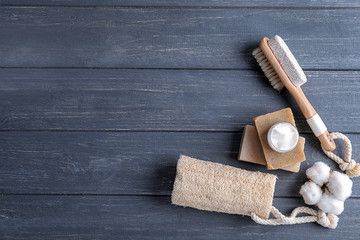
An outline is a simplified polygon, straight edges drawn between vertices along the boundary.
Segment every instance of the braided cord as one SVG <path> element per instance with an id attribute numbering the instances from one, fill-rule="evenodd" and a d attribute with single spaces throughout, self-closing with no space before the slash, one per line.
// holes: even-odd
<path id="1" fill-rule="evenodd" d="M 284 216 L 279 210 L 272 206 L 271 212 L 275 218 L 271 219 L 264 219 L 258 216 L 254 213 L 251 213 L 251 217 L 256 223 L 264 225 L 289 225 L 305 223 L 316 222 L 322 226 L 327 228 L 336 229 L 338 221 L 338 217 L 332 214 L 327 215 L 322 210 L 317 211 L 311 208 L 305 207 L 298 207 L 294 209 L 289 217 Z M 308 214 L 308 216 L 296 217 L 300 213 Z"/>
<path id="2" fill-rule="evenodd" d="M 334 132 L 329 134 L 330 139 L 339 139 L 343 141 L 344 141 L 345 147 L 344 159 L 341 158 L 337 155 L 330 151 L 325 150 L 323 146 L 321 145 L 323 151 L 328 157 L 336 162 L 339 166 L 339 167 L 342 171 L 346 171 L 346 174 L 350 177 L 355 177 L 360 176 L 360 164 L 355 162 L 352 158 L 351 160 L 352 154 L 352 145 L 350 140 L 343 134 L 338 132 Z"/>

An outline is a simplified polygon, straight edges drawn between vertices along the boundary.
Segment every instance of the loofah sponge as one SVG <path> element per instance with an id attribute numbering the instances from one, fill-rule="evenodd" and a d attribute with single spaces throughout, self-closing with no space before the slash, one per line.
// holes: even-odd
<path id="1" fill-rule="evenodd" d="M 333 229 L 337 227 L 338 217 L 332 214 L 327 214 L 323 211 L 317 211 L 311 208 L 303 207 L 296 207 L 288 218 L 272 205 L 274 191 L 276 179 L 275 175 L 258 172 L 252 172 L 216 163 L 203 161 L 185 156 L 180 156 L 177 166 L 177 172 L 171 199 L 173 204 L 185 207 L 191 207 L 202 210 L 214 211 L 235 214 L 249 215 L 257 223 L 265 225 L 288 225 L 312 222 L 316 222 L 322 226 Z M 338 200 L 332 201 L 325 199 L 322 200 L 326 207 L 333 207 L 329 210 L 335 213 L 339 212 Z M 268 219 L 271 212 L 274 218 Z M 307 215 L 297 217 L 298 214 Z M 331 206 L 327 204 L 330 201 Z"/>
<path id="2" fill-rule="evenodd" d="M 250 215 L 254 213 L 263 218 L 268 218 L 271 210 L 276 179 L 275 175 L 258 172 L 252 172 L 229 166 L 200 160 L 182 155 L 178 161 L 176 177 L 172 194 L 172 203 L 176 205 L 187 207 L 191 207 L 202 210 L 222 212 L 232 214 Z"/>

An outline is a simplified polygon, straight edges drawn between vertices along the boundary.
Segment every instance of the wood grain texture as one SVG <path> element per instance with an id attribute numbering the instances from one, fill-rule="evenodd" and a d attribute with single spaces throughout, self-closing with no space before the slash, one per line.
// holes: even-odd
<path id="1" fill-rule="evenodd" d="M 261 171 L 276 174 L 278 178 L 275 190 L 275 195 L 285 197 L 298 197 L 300 186 L 306 181 L 305 170 L 316 161 L 322 161 L 331 165 L 334 170 L 339 170 L 337 166 L 321 152 L 319 144 L 315 136 L 309 134 L 303 135 L 306 139 L 305 150 L 307 161 L 303 163 L 299 173 L 292 173 L 279 170 L 267 172 L 264 166 L 237 161 L 238 151 L 241 137 L 240 133 L 184 133 L 128 132 L 124 133 L 78 132 L 19 132 L 1 132 L 0 137 L 1 153 L 0 186 L 1 194 L 113 194 L 170 195 L 175 177 L 176 165 L 179 155 L 183 154 L 200 159 L 217 162 L 253 171 Z M 353 159 L 359 159 L 360 151 L 360 135 L 348 135 L 354 145 Z M 354 178 L 353 196 L 360 196 L 359 178 Z M 338 147 L 339 155 L 345 148 L 339 142 Z"/>
<path id="2" fill-rule="evenodd" d="M 0 235 L 2 239 L 131 239 L 251 239 L 263 239 L 267 240 L 280 239 L 335 239 L 359 239 L 356 230 L 358 226 L 357 220 L 360 213 L 359 209 L 360 199 L 347 199 L 345 210 L 340 216 L 340 220 L 336 230 L 330 230 L 322 227 L 316 223 L 312 223 L 288 226 L 264 226 L 256 224 L 248 216 L 232 215 L 203 211 L 188 208 L 176 207 L 171 204 L 170 197 L 145 197 L 131 196 L 127 197 L 107 196 L 0 196 L 0 203 L 2 207 L 0 211 L 1 216 Z M 303 201 L 299 199 L 287 198 L 274 199 L 274 205 L 285 214 L 289 214 L 293 208 L 303 205 Z"/>
<path id="3" fill-rule="evenodd" d="M 338 167 L 321 152 L 319 143 L 308 127 L 295 103 L 287 92 L 279 93 L 273 90 L 250 53 L 262 37 L 278 34 L 283 37 L 308 76 L 309 82 L 304 85 L 304 91 L 331 131 L 346 132 L 353 144 L 353 159 L 360 161 L 360 134 L 358 126 L 360 109 L 359 60 L 357 49 L 360 43 L 360 2 L 352 0 L 329 1 L 264 0 L 154 1 L 94 0 L 52 0 L 46 1 L 0 0 L 0 124 L 0 239 L 246 239 L 359 239 L 360 193 L 359 179 L 355 178 L 352 198 L 345 202 L 345 209 L 336 230 L 328 230 L 314 223 L 292 226 L 271 227 L 258 225 L 248 217 L 207 212 L 172 206 L 170 200 L 178 156 L 183 154 L 205 160 L 217 162 L 253 171 L 269 172 L 278 175 L 274 205 L 287 215 L 295 207 L 305 205 L 298 193 L 300 187 L 306 180 L 304 171 L 316 161 L 323 161 L 339 172 Z M 305 154 L 308 160 L 302 164 L 300 172 L 296 174 L 283 171 L 266 171 L 265 167 L 237 161 L 237 157 L 243 125 L 252 123 L 252 117 L 284 108 L 292 107 L 300 133 L 306 138 Z M 337 154 L 345 150 L 343 144 L 338 144 Z"/>
<path id="4" fill-rule="evenodd" d="M 360 61 L 356 50 L 360 43 L 360 25 L 359 10 L 324 9 L 320 10 L 310 9 L 181 9 L 173 8 L 65 8 L 23 7 L 1 7 L 0 12 L 0 55 L 5 57 L 0 59 L 0 67 L 83 67 L 146 68 L 201 68 L 246 69 L 254 68 L 251 53 L 260 39 L 266 36 L 272 37 L 276 34 L 282 36 L 287 43 L 302 67 L 306 69 L 359 69 Z"/>
<path id="5" fill-rule="evenodd" d="M 280 94 L 270 86 L 269 82 L 260 69 L 239 71 L 149 70 L 125 70 L 23 69 L 1 69 L 0 74 L 0 129 L 5 130 L 88 130 L 185 131 L 227 131 L 238 132 L 245 124 L 252 124 L 252 118 L 287 107 L 292 108 L 300 132 L 311 132 L 298 106 L 287 91 Z M 359 133 L 358 124 L 360 120 L 360 84 L 358 80 L 359 72 L 352 71 L 348 72 L 310 71 L 307 74 L 309 81 L 302 88 L 331 131 Z"/>
<path id="6" fill-rule="evenodd" d="M 270 1 L 262 0 L 228 0 L 224 1 L 220 0 L 185 0 L 179 1 L 157 0 L 147 1 L 149 0 L 100 0 L 102 1 L 94 0 L 79 0 L 75 1 L 67 0 L 38 0 L 34 1 L 22 0 L 0 0 L 0 4 L 9 5 L 31 6 L 35 5 L 58 6 L 146 6 L 157 7 L 161 6 L 184 7 L 280 7 L 278 8 L 291 7 L 303 8 L 310 7 L 346 7 L 351 8 L 360 7 L 360 3 L 355 0 L 320 0 L 316 1 L 310 0 L 305 0 L 301 1 L 295 0 L 268 0 Z"/>

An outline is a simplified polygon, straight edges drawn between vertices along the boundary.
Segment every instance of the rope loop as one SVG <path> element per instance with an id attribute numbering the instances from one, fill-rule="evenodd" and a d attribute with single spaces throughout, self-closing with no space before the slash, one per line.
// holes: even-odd
<path id="1" fill-rule="evenodd" d="M 305 207 L 298 207 L 294 209 L 289 217 L 284 216 L 279 210 L 272 206 L 271 211 L 270 211 L 275 218 L 269 219 L 265 219 L 260 217 L 254 213 L 251 213 L 251 219 L 255 221 L 256 223 L 264 225 L 274 225 L 272 226 L 281 225 L 290 225 L 304 223 L 316 222 L 322 226 L 328 228 L 335 229 L 338 223 L 339 219 L 338 217 L 332 214 L 325 215 L 327 214 L 321 210 L 317 211 L 311 208 Z M 309 216 L 300 217 L 296 217 L 299 213 L 305 213 Z"/>
<path id="2" fill-rule="evenodd" d="M 338 217 L 332 214 L 325 215 L 327 214 L 321 210 L 317 211 L 311 208 L 305 207 L 299 207 L 294 209 L 289 217 L 284 216 L 279 210 L 272 206 L 271 213 L 276 218 L 270 219 L 264 219 L 258 216 L 254 213 L 251 213 L 251 217 L 256 223 L 264 225 L 289 225 L 305 223 L 316 222 L 322 226 L 327 228 L 334 229 L 337 227 L 338 221 Z M 296 217 L 300 213 L 308 214 L 308 216 Z"/>
<path id="3" fill-rule="evenodd" d="M 337 216 L 332 214 L 330 214 L 326 215 L 326 213 L 320 210 L 318 212 L 317 219 L 317 223 L 324 227 L 330 228 L 331 229 L 335 229 L 337 226 L 338 220 L 339 220 Z"/>
<path id="4" fill-rule="evenodd" d="M 339 168 L 343 171 L 351 170 L 355 168 L 356 164 L 356 162 L 352 159 L 351 158 L 349 162 L 344 162 L 340 163 Z"/>
<path id="5" fill-rule="evenodd" d="M 346 174 L 350 177 L 355 177 L 360 176 L 360 164 L 355 162 L 356 161 L 351 158 L 352 156 L 352 146 L 351 142 L 348 138 L 348 137 L 341 133 L 337 132 L 334 132 L 329 134 L 329 138 L 332 139 L 339 139 L 343 141 L 345 145 L 345 148 L 344 159 L 341 158 L 337 155 L 330 151 L 325 150 L 321 144 L 321 146 L 324 153 L 331 159 L 338 163 L 339 167 L 342 171 L 346 171 Z"/>

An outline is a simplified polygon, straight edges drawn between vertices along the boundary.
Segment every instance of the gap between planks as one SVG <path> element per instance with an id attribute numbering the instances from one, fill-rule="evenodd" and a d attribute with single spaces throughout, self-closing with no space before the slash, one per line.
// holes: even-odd
<path id="1" fill-rule="evenodd" d="M 195 71 L 254 71 L 259 69 L 257 68 L 124 68 L 118 67 L 120 68 L 112 67 L 12 67 L 0 66 L 0 69 L 27 69 L 32 70 L 30 69 L 43 70 L 53 70 L 51 69 L 58 70 L 113 70 L 152 70 L 156 71 L 157 70 L 162 71 L 160 70 L 166 71 L 170 70 L 181 71 L 190 71 L 188 70 Z M 302 68 L 303 71 L 307 71 L 309 72 L 313 71 L 322 72 L 353 72 L 360 71 L 360 68 L 358 69 L 351 68 L 347 69 L 336 69 L 318 68 L 320 69 L 312 68 Z"/>
<path id="2" fill-rule="evenodd" d="M 21 4 L 23 5 L 9 4 L 0 4 L 0 7 L 28 8 L 89 8 L 94 9 L 92 8 L 117 9 L 158 9 L 236 9 L 251 9 L 258 10 L 256 9 L 263 10 L 360 10 L 360 7 L 260 7 L 256 7 L 246 6 L 242 7 L 220 6 L 124 6 L 102 5 L 47 5 Z"/>
<path id="3" fill-rule="evenodd" d="M 157 194 L 104 194 L 84 193 L 74 193 L 70 194 L 52 193 L 43 193 L 45 194 L 39 193 L 8 193 L 4 194 L 1 194 L 1 196 L 65 196 L 63 197 L 70 196 L 77 196 L 81 197 L 86 196 L 95 196 L 104 197 L 108 196 L 121 197 L 171 197 L 171 195 Z M 277 199 L 302 199 L 302 197 L 300 196 L 275 196 L 272 198 Z M 349 199 L 360 199 L 360 196 L 350 196 Z"/>
<path id="4" fill-rule="evenodd" d="M 234 131 L 228 130 L 230 131 L 222 130 L 197 130 L 199 131 L 193 130 L 130 130 L 124 129 L 126 130 L 116 129 L 83 129 L 79 130 L 71 129 L 0 129 L 0 132 L 59 132 L 80 133 L 95 132 L 102 133 L 112 133 L 110 132 L 119 133 L 210 133 L 219 134 L 223 133 L 236 134 L 241 134 L 244 132 L 242 131 Z M 341 132 L 344 134 L 348 134 L 355 135 L 360 134 L 360 132 L 344 131 Z M 300 131 L 299 134 L 310 135 L 314 134 L 310 131 L 308 132 L 304 131 Z"/>

